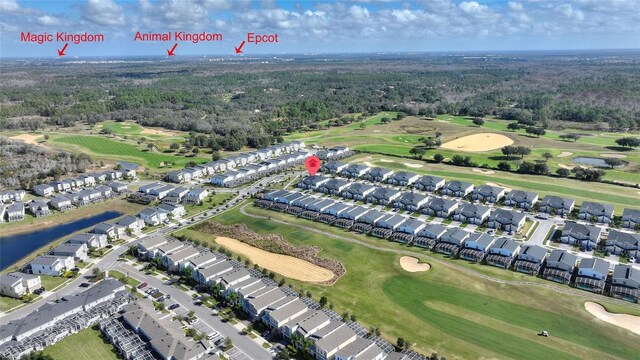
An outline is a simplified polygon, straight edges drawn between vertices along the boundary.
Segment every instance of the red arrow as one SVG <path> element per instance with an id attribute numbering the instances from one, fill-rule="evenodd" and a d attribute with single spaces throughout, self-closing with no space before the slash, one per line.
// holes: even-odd
<path id="1" fill-rule="evenodd" d="M 60 56 L 64 56 L 66 55 L 65 52 L 66 48 L 67 50 L 68 44 L 67 42 L 63 47 L 62 50 L 56 50 L 58 51 L 58 55 Z"/>
<path id="2" fill-rule="evenodd" d="M 235 53 L 237 54 L 242 53 L 242 47 L 243 47 L 245 43 L 244 39 L 241 44 L 240 43 L 239 47 L 234 47 L 235 49 Z"/>
<path id="3" fill-rule="evenodd" d="M 176 48 L 178 45 L 179 44 L 175 43 L 171 50 L 169 50 L 167 49 L 168 56 L 173 56 L 175 55 L 174 52 Z"/>

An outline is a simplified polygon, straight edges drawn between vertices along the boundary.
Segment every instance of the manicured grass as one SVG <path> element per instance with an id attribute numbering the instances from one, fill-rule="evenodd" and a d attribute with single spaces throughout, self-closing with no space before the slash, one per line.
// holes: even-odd
<path id="1" fill-rule="evenodd" d="M 288 280 L 298 290 L 310 290 L 314 298 L 326 296 L 339 314 L 346 311 L 356 314 L 362 325 L 379 327 L 384 337 L 393 342 L 400 336 L 413 342 L 416 350 L 429 354 L 435 351 L 449 358 L 508 358 L 529 359 L 552 358 L 558 359 L 605 358 L 631 358 L 640 349 L 634 336 L 616 327 L 595 321 L 583 308 L 584 299 L 535 287 L 501 285 L 431 262 L 431 270 L 423 273 L 406 273 L 399 265 L 399 255 L 372 249 L 288 225 L 278 224 L 268 220 L 250 218 L 242 215 L 236 208 L 218 216 L 215 220 L 225 224 L 242 223 L 261 234 L 279 233 L 294 245 L 316 245 L 322 248 L 320 256 L 336 259 L 344 264 L 348 272 L 333 286 L 314 285 Z M 272 214 L 274 218 L 285 218 L 290 222 L 324 230 L 331 234 L 335 231 L 361 240 L 366 237 L 321 224 L 266 210 L 249 207 L 247 211 Z M 368 242 L 403 250 L 413 249 L 369 237 Z M 520 278 L 521 274 L 495 268 L 491 272 L 499 272 Z M 422 254 L 423 250 L 415 249 L 415 255 L 423 261 L 430 262 Z M 550 331 L 551 337 L 545 338 L 535 335 L 542 330 Z M 478 269 L 490 266 L 475 265 Z M 467 262 L 455 261 L 459 265 Z M 529 276 L 525 279 L 536 280 Z"/>
<path id="2" fill-rule="evenodd" d="M 189 161 L 205 162 L 205 158 L 176 156 L 163 154 L 152 150 L 144 151 L 140 148 L 130 143 L 113 140 L 98 136 L 73 135 L 57 137 L 53 139 L 54 143 L 70 145 L 74 147 L 79 148 L 99 158 L 104 158 L 118 160 L 128 160 L 141 163 L 146 166 L 156 168 L 161 167 L 161 163 L 172 163 L 174 167 L 181 168 Z"/>
<path id="3" fill-rule="evenodd" d="M 126 285 L 137 287 L 140 283 L 141 282 L 137 280 L 130 277 L 128 277 L 124 274 L 118 271 L 110 270 L 108 275 L 115 278 Z"/>
<path id="4" fill-rule="evenodd" d="M 63 283 L 71 279 L 69 278 L 62 277 L 60 276 L 56 276 L 40 275 L 41 281 L 42 286 L 48 291 L 52 290 Z"/>
<path id="5" fill-rule="evenodd" d="M 201 204 L 197 205 L 185 205 L 185 209 L 187 213 L 187 216 L 191 216 L 214 207 L 222 204 L 235 196 L 231 193 L 217 193 L 212 196 L 205 198 Z M 208 200 L 211 199 L 211 201 Z"/>
<path id="6" fill-rule="evenodd" d="M 102 338 L 97 326 L 85 329 L 75 334 L 70 336 L 51 346 L 44 349 L 43 353 L 51 356 L 56 360 L 70 359 L 79 360 L 109 360 L 118 359 L 117 352 L 115 348 L 107 341 Z"/>
<path id="7" fill-rule="evenodd" d="M 5 312 L 20 305 L 25 304 L 22 300 L 4 296 L 0 296 L 0 312 Z"/>

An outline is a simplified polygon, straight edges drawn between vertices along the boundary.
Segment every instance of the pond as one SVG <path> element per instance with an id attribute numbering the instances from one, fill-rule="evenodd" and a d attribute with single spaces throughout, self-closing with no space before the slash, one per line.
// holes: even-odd
<path id="1" fill-rule="evenodd" d="M 584 157 L 576 157 L 572 159 L 573 164 L 574 163 L 599 167 L 611 168 L 606 163 L 604 158 Z M 627 165 L 627 162 L 623 161 L 621 165 L 616 167 L 623 167 Z"/>
<path id="2" fill-rule="evenodd" d="M 17 261 L 28 255 L 39 248 L 48 244 L 62 237 L 66 236 L 82 229 L 90 227 L 102 222 L 116 218 L 124 214 L 116 211 L 108 211 L 93 216 L 76 220 L 72 222 L 30 232 L 7 236 L 6 237 L 0 236 L 0 271 L 11 266 Z"/>

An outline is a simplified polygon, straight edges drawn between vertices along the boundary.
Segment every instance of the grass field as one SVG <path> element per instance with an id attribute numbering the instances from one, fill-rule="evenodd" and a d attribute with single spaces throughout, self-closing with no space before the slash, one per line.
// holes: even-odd
<path id="1" fill-rule="evenodd" d="M 348 271 L 334 286 L 312 285 L 290 280 L 296 289 L 310 290 L 316 299 L 324 295 L 339 313 L 347 311 L 355 314 L 363 325 L 380 327 L 384 337 L 392 341 L 401 336 L 415 343 L 414 348 L 426 354 L 436 351 L 450 359 L 475 358 L 561 359 L 616 358 L 622 359 L 633 358 L 640 349 L 637 337 L 619 328 L 597 321 L 583 309 L 583 299 L 570 295 L 562 295 L 547 289 L 501 285 L 431 262 L 431 271 L 410 274 L 401 269 L 399 262 L 400 255 L 372 249 L 291 226 L 250 218 L 233 209 L 214 218 L 224 224 L 243 223 L 260 234 L 279 233 L 294 245 L 319 245 L 322 249 L 320 256 L 340 260 Z M 286 217 L 287 221 L 325 230 L 329 233 L 338 232 L 361 240 L 364 236 L 286 215 L 249 207 L 248 212 L 268 213 L 275 218 Z M 412 249 L 369 237 L 368 242 L 403 250 Z M 490 272 L 500 272 L 515 280 L 523 275 L 494 268 Z M 422 250 L 415 248 L 415 257 L 428 262 Z M 535 335 L 543 329 L 550 332 L 551 337 L 545 338 Z M 618 306 L 617 311 L 627 311 L 627 307 Z M 469 265 L 486 268 L 492 267 L 477 265 Z"/>
<path id="2" fill-rule="evenodd" d="M 542 154 L 548 152 L 555 156 L 563 152 L 573 153 L 570 157 L 550 159 L 547 164 L 553 173 L 561 166 L 575 166 L 571 159 L 578 156 L 599 157 L 604 153 L 613 153 L 625 156 L 624 160 L 630 163 L 627 167 L 616 169 L 606 169 L 605 179 L 626 182 L 634 184 L 640 183 L 640 149 L 624 150 L 615 145 L 615 139 L 624 136 L 639 136 L 637 135 L 604 133 L 584 130 L 548 131 L 546 135 L 539 138 L 528 134 L 523 130 L 511 131 L 507 129 L 507 125 L 512 122 L 493 118 L 485 118 L 485 124 L 480 127 L 473 125 L 469 118 L 449 115 L 440 115 L 435 119 L 429 119 L 410 117 L 383 125 L 379 120 L 383 115 L 379 114 L 364 121 L 366 128 L 361 130 L 358 123 L 332 128 L 327 130 L 296 133 L 287 136 L 287 140 L 303 140 L 311 145 L 315 144 L 324 146 L 339 145 L 347 145 L 356 150 L 406 157 L 411 156 L 410 151 L 418 142 L 419 137 L 432 136 L 437 132 L 442 133 L 443 143 L 462 137 L 484 132 L 492 132 L 509 137 L 517 144 L 532 148 L 532 154 L 524 159 L 531 161 L 544 161 Z M 448 159 L 457 154 L 471 157 L 472 161 L 494 167 L 501 161 L 506 160 L 510 161 L 513 167 L 517 168 L 517 160 L 504 158 L 500 150 L 477 152 L 465 152 L 440 148 L 427 151 L 424 158 L 429 158 L 438 152 Z M 576 142 L 570 142 L 559 139 L 559 135 L 573 131 L 585 134 Z"/>
<path id="3" fill-rule="evenodd" d="M 101 338 L 101 333 L 95 325 L 94 327 L 85 329 L 64 339 L 57 343 L 44 349 L 43 354 L 52 356 L 56 360 L 66 360 L 70 359 L 77 360 L 110 360 L 119 359 L 116 349 L 107 341 Z"/>

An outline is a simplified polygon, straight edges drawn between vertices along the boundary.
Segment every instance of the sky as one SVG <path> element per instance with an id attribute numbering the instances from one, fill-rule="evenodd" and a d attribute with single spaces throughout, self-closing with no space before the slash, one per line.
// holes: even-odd
<path id="1" fill-rule="evenodd" d="M 240 0 L 69 0 L 64 1 L 0 0 L 0 57 L 55 57 L 65 42 L 39 44 L 21 41 L 21 33 L 54 33 L 58 32 L 104 34 L 105 42 L 69 44 L 66 57 L 162 55 L 176 42 L 134 42 L 135 32 L 152 33 L 178 31 L 193 33 L 205 32 L 222 34 L 223 41 L 196 43 L 179 42 L 175 55 L 234 55 L 234 48 L 252 32 L 258 34 L 278 34 L 278 43 L 244 44 L 243 54 L 296 54 L 315 53 L 490 51 L 598 49 L 640 49 L 640 0 L 464 0 L 379 1 L 373 0 L 318 1 Z"/>

